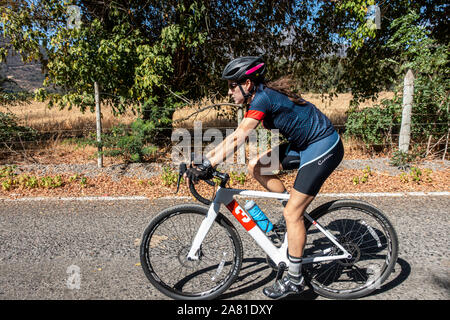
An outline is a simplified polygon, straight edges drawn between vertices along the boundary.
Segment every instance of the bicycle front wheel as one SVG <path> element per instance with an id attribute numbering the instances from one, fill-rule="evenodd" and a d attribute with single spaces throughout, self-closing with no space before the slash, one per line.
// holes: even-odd
<path id="1" fill-rule="evenodd" d="M 383 213 L 373 206 L 365 202 L 354 200 L 337 200 L 325 204 L 316 209 L 311 213 L 311 217 L 332 234 L 343 247 L 352 255 L 351 259 L 336 260 L 304 265 L 304 276 L 311 285 L 316 293 L 329 298 L 340 299 L 353 299 L 368 295 L 381 286 L 393 270 L 398 254 L 398 241 L 396 233 L 392 225 Z M 305 226 L 307 230 L 307 242 L 305 247 L 304 256 L 319 255 L 327 254 L 332 255 L 340 254 L 340 250 L 322 233 L 308 222 Z"/>
<path id="2" fill-rule="evenodd" d="M 187 256 L 194 238 L 203 220 L 206 216 L 208 209 L 203 206 L 192 204 L 187 205 L 181 205 L 166 209 L 153 219 L 144 232 L 140 251 L 141 265 L 149 281 L 160 291 L 171 298 L 195 300 L 216 298 L 226 290 L 237 279 L 242 263 L 242 242 L 237 232 L 229 220 L 220 213 L 209 231 L 200 248 L 199 259 L 195 261 L 188 261 Z"/>

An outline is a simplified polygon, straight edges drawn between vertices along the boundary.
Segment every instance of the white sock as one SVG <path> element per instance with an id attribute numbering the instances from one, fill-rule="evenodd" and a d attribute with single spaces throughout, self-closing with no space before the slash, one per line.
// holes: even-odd
<path id="1" fill-rule="evenodd" d="M 301 266 L 302 268 L 302 258 L 296 257 L 294 257 L 288 254 L 289 263 L 288 272 L 288 276 L 293 283 L 296 284 L 300 284 L 302 281 Z"/>

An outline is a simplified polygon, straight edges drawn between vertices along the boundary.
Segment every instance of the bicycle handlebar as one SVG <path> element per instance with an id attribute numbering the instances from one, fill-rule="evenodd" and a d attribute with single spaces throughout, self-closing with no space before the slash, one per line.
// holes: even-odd
<path id="1" fill-rule="evenodd" d="M 200 195 L 195 188 L 195 185 L 192 180 L 189 180 L 189 189 L 193 196 L 200 202 L 204 204 L 209 205 L 211 204 L 211 200 L 205 198 Z M 213 176 L 218 178 L 222 181 L 220 181 L 220 185 L 221 187 L 225 187 L 229 179 L 229 175 L 225 173 L 217 172 L 219 171 L 215 170 L 214 169 Z M 177 188 L 176 193 L 178 192 L 180 184 L 181 179 L 184 174 L 187 170 L 187 167 L 186 163 L 181 163 L 179 167 L 179 175 L 177 183 Z M 214 182 L 210 180 L 202 180 L 212 186 L 216 186 Z"/>

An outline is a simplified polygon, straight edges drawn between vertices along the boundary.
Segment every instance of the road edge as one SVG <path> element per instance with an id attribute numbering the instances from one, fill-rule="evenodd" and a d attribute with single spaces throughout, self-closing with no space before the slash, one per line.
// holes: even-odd
<path id="1" fill-rule="evenodd" d="M 143 196 L 87 196 L 83 197 L 33 197 L 11 198 L 0 198 L 0 201 L 8 202 L 23 201 L 117 201 L 150 200 L 179 200 L 192 199 L 192 197 L 186 196 L 169 196 L 154 198 Z M 404 192 L 358 193 L 328 193 L 318 194 L 316 198 L 325 197 L 335 197 L 339 198 L 356 197 L 393 197 L 416 196 L 450 196 L 450 192 L 443 191 L 441 192 Z"/>

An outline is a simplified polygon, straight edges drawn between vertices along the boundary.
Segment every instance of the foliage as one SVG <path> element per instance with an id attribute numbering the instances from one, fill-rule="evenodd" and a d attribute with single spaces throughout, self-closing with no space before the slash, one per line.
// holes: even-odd
<path id="1" fill-rule="evenodd" d="M 381 25 L 379 29 L 370 28 L 364 18 L 364 14 L 368 5 L 375 4 L 371 1 L 363 0 L 341 0 L 336 8 L 337 29 L 339 33 L 349 44 L 346 57 L 343 61 L 343 74 L 337 88 L 338 92 L 352 91 L 353 97 L 352 103 L 356 105 L 360 101 L 377 96 L 380 91 L 394 89 L 395 84 L 401 84 L 405 73 L 401 68 L 401 59 L 406 51 L 413 48 L 402 45 L 399 39 L 406 41 L 411 34 L 406 33 L 398 37 L 398 26 L 403 25 L 402 31 L 408 31 L 410 27 L 414 29 L 419 26 L 426 33 L 428 38 L 434 42 L 436 46 L 448 46 L 448 13 L 446 0 L 420 0 L 416 1 L 404 0 L 389 1 L 378 3 L 380 9 Z M 410 26 L 404 19 L 412 12 L 417 12 L 416 18 Z M 345 16 L 347 23 L 339 23 L 340 16 Z M 400 44 L 396 47 L 389 44 Z M 423 55 L 424 61 L 427 56 Z"/>
<path id="2" fill-rule="evenodd" d="M 177 171 L 170 167 L 166 166 L 165 165 L 162 169 L 162 170 L 161 178 L 163 185 L 168 186 L 176 185 L 178 178 L 179 175 Z M 180 181 L 180 183 L 184 183 L 184 179 L 182 177 L 182 181 Z"/>
<path id="3" fill-rule="evenodd" d="M 155 126 L 162 125 L 167 127 L 167 122 L 177 105 L 173 98 L 194 86 L 185 80 L 192 50 L 204 42 L 206 34 L 198 29 L 203 10 L 200 2 L 180 2 L 162 3 L 154 1 L 138 1 L 131 3 L 123 1 L 100 1 L 96 3 L 89 1 L 62 1 L 52 0 L 30 1 L 21 0 L 1 7 L 1 27 L 4 34 L 9 37 L 9 46 L 1 51 L 2 60 L 6 57 L 6 50 L 14 49 L 21 54 L 24 61 L 40 60 L 44 65 L 46 72 L 44 87 L 53 87 L 57 92 L 50 92 L 41 88 L 36 94 L 36 98 L 41 100 L 49 99 L 50 105 L 65 108 L 79 107 L 82 111 L 94 109 L 94 81 L 99 83 L 102 102 L 111 106 L 116 113 L 121 113 L 131 106 L 144 120 L 153 121 Z M 79 5 L 82 9 L 82 23 L 80 28 L 67 29 L 67 22 L 70 17 L 66 6 L 71 4 Z M 44 47 L 47 57 L 42 56 L 40 44 Z"/>
<path id="4" fill-rule="evenodd" d="M 417 154 L 410 152 L 405 152 L 401 150 L 398 150 L 394 151 L 392 156 L 390 160 L 390 165 L 402 168 L 409 166 L 409 163 L 413 162 L 417 157 Z"/>
<path id="5" fill-rule="evenodd" d="M 230 174 L 230 184 L 232 185 L 236 182 L 240 184 L 240 185 L 244 185 L 246 181 L 247 177 L 245 172 L 241 172 L 231 171 Z"/>
<path id="6" fill-rule="evenodd" d="M 449 108 L 450 72 L 448 54 L 450 48 L 448 44 L 440 44 L 434 39 L 430 37 L 430 32 L 423 26 L 419 22 L 419 14 L 411 10 L 408 14 L 392 22 L 392 28 L 395 32 L 392 37 L 388 40 L 386 46 L 394 50 L 400 57 L 394 62 L 400 66 L 399 70 L 400 74 L 404 74 L 408 69 L 412 69 L 415 75 L 413 112 L 412 119 L 412 137 L 418 140 L 433 135 L 437 137 L 447 134 L 450 117 Z"/>
<path id="7" fill-rule="evenodd" d="M 416 80 L 417 95 L 429 111 L 435 110 L 443 123 L 447 122 L 446 103 L 439 105 L 448 90 L 448 82 L 436 68 L 445 62 L 444 55 L 448 49 L 448 31 L 444 0 L 400 0 L 381 2 L 381 29 L 374 29 L 367 22 L 367 7 L 374 4 L 375 0 L 307 1 L 222 1 L 212 0 L 206 1 L 102 0 L 98 1 L 72 0 L 18 0 L 6 2 L 0 9 L 0 29 L 9 42 L 7 46 L 0 49 L 0 62 L 14 49 L 26 63 L 36 59 L 42 63 L 46 74 L 44 86 L 54 88 L 54 93 L 42 88 L 35 93 L 38 99 L 49 99 L 54 106 L 94 110 L 93 82 L 100 84 L 100 99 L 119 114 L 130 107 L 143 119 L 149 121 L 164 134 L 163 128 L 170 127 L 173 111 L 181 105 L 214 92 L 226 93 L 226 83 L 221 80 L 221 70 L 231 58 L 244 55 L 263 55 L 268 67 L 268 80 L 274 80 L 287 73 L 297 80 L 299 90 L 325 93 L 352 92 L 355 102 L 375 96 L 401 79 L 404 58 L 418 66 L 427 66 L 417 61 L 436 57 L 427 75 L 431 79 L 432 87 L 425 78 Z M 81 26 L 72 30 L 66 26 L 70 17 L 67 9 L 73 3 L 81 8 Z M 424 39 L 407 45 L 403 40 L 414 35 L 415 26 L 421 26 Z M 425 130 L 439 134 L 443 133 L 431 125 Z M 405 20 L 411 10 L 418 13 L 412 20 Z M 407 27 L 410 21 L 414 22 L 411 31 Z M 427 49 L 431 55 L 423 55 Z"/>
<path id="8" fill-rule="evenodd" d="M 11 44 L 0 52 L 0 59 L 4 59 L 13 47 L 26 61 L 39 60 L 44 63 L 47 74 L 45 84 L 59 89 L 60 93 L 48 95 L 52 102 L 60 107 L 79 106 L 82 110 L 94 108 L 93 82 L 97 81 L 102 89 L 102 99 L 119 112 L 131 105 L 141 112 L 144 104 L 156 104 L 162 109 L 168 104 L 163 103 L 168 96 L 187 94 L 191 100 L 205 95 L 211 90 L 225 89 L 226 84 L 220 80 L 221 70 L 231 57 L 263 54 L 270 69 L 270 77 L 274 79 L 286 73 L 295 72 L 296 77 L 320 86 L 320 78 L 314 78 L 315 73 L 309 70 L 318 66 L 323 57 L 334 53 L 341 45 L 332 38 L 331 34 L 351 35 L 341 31 L 356 23 L 366 25 L 362 14 L 373 1 L 342 1 L 338 8 L 333 1 L 282 1 L 275 3 L 267 0 L 259 1 L 160 1 L 101 1 L 17 0 L 2 7 L 0 25 Z M 71 3 L 81 7 L 82 21 L 80 28 L 68 29 L 67 22 L 70 18 L 67 8 Z M 40 45 L 44 47 L 48 57 L 41 52 Z"/>
<path id="9" fill-rule="evenodd" d="M 359 110 L 356 108 L 352 108 L 347 112 L 348 116 L 346 123 L 346 127 L 345 136 L 351 136 L 359 138 L 369 147 L 376 145 L 383 145 L 389 142 L 392 142 L 392 134 L 399 132 L 399 125 L 401 121 L 401 106 L 400 97 L 396 96 L 393 100 L 384 99 L 381 104 L 376 106 Z"/>
<path id="10" fill-rule="evenodd" d="M 87 178 L 78 174 L 67 178 L 60 175 L 52 176 L 43 176 L 41 177 L 33 175 L 23 174 L 19 175 L 15 172 L 16 166 L 2 166 L 0 169 L 0 183 L 4 191 L 8 191 L 19 188 L 26 189 L 33 189 L 37 188 L 46 189 L 53 189 L 63 187 L 67 185 L 79 182 L 80 187 L 85 188 L 87 185 Z"/>
<path id="11" fill-rule="evenodd" d="M 141 119 L 136 119 L 129 127 L 123 124 L 120 124 L 112 128 L 110 133 L 102 134 L 102 144 L 98 143 L 95 137 L 87 140 L 87 144 L 97 146 L 101 146 L 103 155 L 113 157 L 122 157 L 127 162 L 142 162 L 146 156 L 153 154 L 157 148 L 150 143 L 155 127 L 153 121 L 145 121 Z"/>
<path id="12" fill-rule="evenodd" d="M 366 23 L 366 17 L 368 6 L 375 5 L 375 0 L 357 0 L 355 1 L 342 1 L 338 2 L 336 9 L 337 12 L 342 12 L 347 14 L 353 18 L 351 23 L 340 30 L 340 35 L 345 38 L 351 41 L 352 46 L 354 49 L 358 49 L 362 47 L 366 38 L 374 38 L 376 35 L 376 29 L 370 27 L 368 23 Z"/>
<path id="13" fill-rule="evenodd" d="M 23 91 L 17 92 L 10 92 L 5 90 L 1 90 L 1 87 L 0 89 L 0 104 L 3 105 L 10 105 L 10 106 L 22 104 L 26 104 L 35 96 L 31 93 Z"/>
<path id="14" fill-rule="evenodd" d="M 411 132 L 411 138 L 415 141 L 420 141 L 429 136 L 441 137 L 447 134 L 450 117 L 448 92 L 450 88 L 448 62 L 448 53 L 449 45 L 441 43 L 431 37 L 431 32 L 421 24 L 420 15 L 411 9 L 404 15 L 394 20 L 390 26 L 392 34 L 383 47 L 393 52 L 392 56 L 381 60 L 385 65 L 391 64 L 396 73 L 397 93 L 393 99 L 383 101 L 383 106 L 376 106 L 359 111 L 355 108 L 349 110 L 349 116 L 346 126 L 346 134 L 361 138 L 368 145 L 392 142 L 392 134 L 399 132 L 399 125 L 401 121 L 402 102 L 400 98 L 403 87 L 403 78 L 406 71 L 411 68 L 415 75 L 413 108 Z M 396 152 L 393 157 L 392 163 L 400 165 L 410 162 L 410 155 Z"/>
<path id="15" fill-rule="evenodd" d="M 27 103 L 33 96 L 34 95 L 28 92 L 11 92 L 2 87 L 6 84 L 9 83 L 16 83 L 13 80 L 3 76 L 0 73 L 0 104 L 3 105 L 15 105 L 23 103 Z M 0 48 L 0 52 L 2 51 L 1 50 L 5 48 Z M 0 56 L 0 62 L 2 58 Z"/>
<path id="16" fill-rule="evenodd" d="M 21 142 L 29 141 L 33 139 L 37 136 L 36 130 L 26 126 L 22 126 L 18 124 L 18 118 L 14 114 L 10 113 L 6 113 L 0 112 L 0 141 L 3 143 L 0 147 L 13 145 L 13 146 Z"/>

